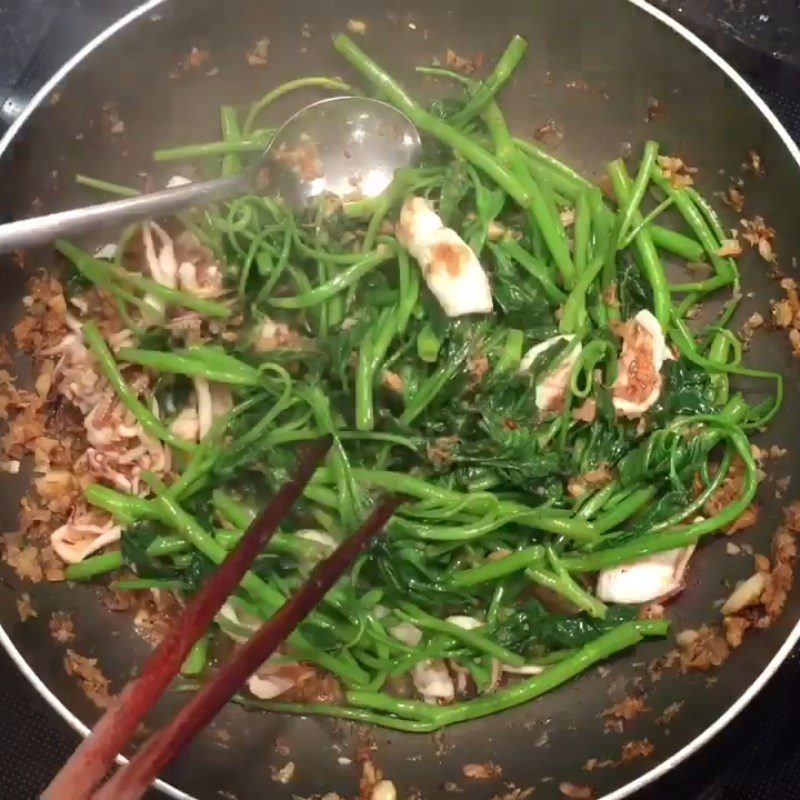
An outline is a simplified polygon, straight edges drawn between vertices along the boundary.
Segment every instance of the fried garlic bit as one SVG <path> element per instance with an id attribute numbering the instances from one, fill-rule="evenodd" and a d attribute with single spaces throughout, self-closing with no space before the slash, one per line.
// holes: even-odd
<path id="1" fill-rule="evenodd" d="M 752 220 L 742 219 L 740 222 L 742 229 L 741 237 L 758 250 L 760 256 L 766 261 L 773 262 L 777 259 L 777 255 L 774 250 L 773 243 L 775 236 L 775 229 L 765 223 L 765 220 L 760 216 L 755 216 Z"/>
<path id="2" fill-rule="evenodd" d="M 686 164 L 681 158 L 662 155 L 657 157 L 658 163 L 665 177 L 675 189 L 679 189 L 691 186 L 694 182 L 692 177 L 698 170 Z"/>
<path id="3" fill-rule="evenodd" d="M 420 264 L 427 285 L 449 317 L 480 313 L 490 313 L 493 309 L 492 295 L 488 278 L 476 255 L 454 230 L 447 228 L 426 199 L 421 197 L 413 197 L 404 202 L 396 232 L 398 240 Z"/>

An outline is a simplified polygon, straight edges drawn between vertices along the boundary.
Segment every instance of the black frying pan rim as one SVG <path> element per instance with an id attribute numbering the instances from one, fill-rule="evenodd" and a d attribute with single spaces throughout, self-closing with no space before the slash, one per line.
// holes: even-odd
<path id="1" fill-rule="evenodd" d="M 779 649 L 746 691 L 708 727 L 673 755 L 659 763 L 642 775 L 604 796 L 599 800 L 623 800 L 667 773 L 700 749 L 729 724 L 757 695 L 800 641 L 800 620 L 798 620 Z M 43 85 L 0 139 L 0 158 L 3 157 L 23 125 L 70 73 L 78 65 L 115 35 L 148 13 L 156 10 L 168 0 L 148 0 L 132 10 L 102 31 L 64 63 Z M 796 162 L 800 167 L 800 149 L 779 120 L 742 74 L 710 46 L 680 23 L 645 0 L 626 0 L 668 27 L 702 53 L 738 87 L 772 127 Z M 21 654 L 4 628 L 0 625 L 0 643 L 24 675 L 43 698 L 76 732 L 85 737 L 90 730 L 48 687 Z M 196 798 L 159 779 L 154 785 L 168 796 L 181 800 L 196 800 Z"/>

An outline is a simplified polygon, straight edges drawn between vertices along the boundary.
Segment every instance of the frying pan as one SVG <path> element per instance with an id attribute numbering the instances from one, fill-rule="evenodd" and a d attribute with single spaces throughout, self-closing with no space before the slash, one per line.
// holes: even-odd
<path id="1" fill-rule="evenodd" d="M 800 183 L 800 152 L 767 108 L 739 74 L 685 30 L 640 0 L 539 0 L 428 0 L 413 7 L 375 0 L 277 0 L 268 4 L 258 0 L 170 0 L 147 3 L 102 35 L 57 74 L 0 144 L 1 211 L 13 217 L 66 208 L 90 198 L 72 182 L 74 173 L 86 173 L 125 183 L 146 171 L 162 182 L 175 167 L 155 168 L 149 156 L 154 147 L 213 139 L 218 105 L 247 103 L 284 80 L 307 74 L 350 74 L 330 47 L 330 36 L 353 18 L 368 23 L 364 46 L 421 97 L 438 90 L 415 75 L 412 68 L 451 48 L 462 54 L 498 54 L 512 33 L 524 34 L 531 42 L 530 54 L 502 99 L 514 128 L 525 135 L 552 118 L 565 133 L 557 155 L 593 178 L 605 162 L 650 136 L 700 170 L 697 181 L 707 197 L 738 178 L 748 149 L 759 151 L 768 173 L 746 182 L 747 215 L 760 214 L 779 232 L 776 244 L 782 269 L 790 275 L 800 246 L 796 199 Z M 502 766 L 504 782 L 536 789 L 536 798 L 557 798 L 559 781 L 593 785 L 598 797 L 627 797 L 678 763 L 723 727 L 756 693 L 800 638 L 800 591 L 792 591 L 784 616 L 771 629 L 751 635 L 714 676 L 667 674 L 651 687 L 643 666 L 671 645 L 652 641 L 527 706 L 451 729 L 439 738 L 370 731 L 376 764 L 396 783 L 399 796 L 443 797 L 445 782 L 459 782 L 466 798 L 485 798 L 508 791 L 500 782 L 465 781 L 461 766 L 490 760 Z M 349 763 L 365 732 L 327 720 L 252 714 L 231 706 L 170 770 L 160 788 L 177 798 L 258 798 L 358 793 L 359 765 Z M 82 732 L 99 714 L 63 670 L 63 650 L 46 633 L 51 610 L 74 611 L 78 638 L 69 645 L 80 654 L 96 657 L 117 686 L 131 675 L 149 647 L 134 634 L 129 618 L 101 607 L 91 587 L 20 584 L 11 572 L 1 576 L 20 591 L 30 591 L 39 617 L 21 624 L 13 601 L 0 604 L 0 640 L 56 711 Z M 693 560 L 687 589 L 669 611 L 676 631 L 714 619 L 714 604 L 753 569 L 749 558 L 726 555 L 724 536 L 705 543 Z M 781 333 L 756 336 L 748 355 L 751 364 L 785 373 L 788 390 L 782 414 L 759 443 L 789 446 L 777 477 L 799 471 L 800 453 L 792 447 L 800 406 L 797 366 Z M 30 253 L 26 270 L 3 264 L 2 330 L 8 330 L 20 315 L 26 279 L 34 268 L 51 266 L 50 254 Z M 780 293 L 762 261 L 748 255 L 741 266 L 746 299 L 740 314 L 769 313 L 769 301 Z M 623 735 L 604 733 L 600 713 L 644 680 L 650 712 L 629 723 Z M 766 553 L 785 502 L 774 497 L 774 483 L 762 485 L 760 525 L 736 539 Z M 654 746 L 654 755 L 588 774 L 583 768 L 587 759 L 618 759 L 622 742 L 647 738 Z M 167 77 L 193 46 L 209 49 L 216 74 Z M 2 530 L 13 530 L 25 474 L 0 483 Z M 244 55 L 255 39 L 270 38 L 268 67 L 248 67 Z M 270 780 L 270 766 L 281 767 L 290 759 L 296 763 L 295 777 L 286 785 Z M 676 701 L 684 705 L 668 726 L 656 724 L 655 716 Z M 110 136 L 103 121 L 112 106 L 126 130 Z M 648 98 L 658 98 L 660 112 L 648 122 Z M 275 108 L 276 121 L 296 108 L 290 103 Z M 158 710 L 163 718 L 178 701 L 172 697 Z"/>

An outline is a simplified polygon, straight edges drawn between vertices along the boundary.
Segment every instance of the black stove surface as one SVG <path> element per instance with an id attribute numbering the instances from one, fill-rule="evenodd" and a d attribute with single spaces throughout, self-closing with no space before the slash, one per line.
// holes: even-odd
<path id="1" fill-rule="evenodd" d="M 800 726 L 796 709 L 800 691 L 800 652 L 792 655 L 750 706 L 721 734 L 689 760 L 637 796 L 634 800 L 789 800 L 800 797 Z M 791 0 L 656 0 L 656 5 L 670 13 L 711 44 L 746 75 L 798 142 L 800 131 L 800 2 Z M 136 0 L 0 0 L 0 133 L 9 125 L 46 78 L 94 35 L 137 4 Z M 45 702 L 0 649 L 0 799 L 33 800 L 76 746 L 79 738 Z"/>

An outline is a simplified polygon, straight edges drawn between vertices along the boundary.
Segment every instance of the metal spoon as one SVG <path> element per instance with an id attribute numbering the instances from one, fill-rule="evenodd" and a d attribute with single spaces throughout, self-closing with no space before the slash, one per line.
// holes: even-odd
<path id="1" fill-rule="evenodd" d="M 273 137 L 260 160 L 236 176 L 186 185 L 132 198 L 109 202 L 0 225 L 0 253 L 47 243 L 61 237 L 75 235 L 106 226 L 118 226 L 138 220 L 169 215 L 187 208 L 228 200 L 244 194 L 257 193 L 280 197 L 292 207 L 303 208 L 325 194 L 353 200 L 376 196 L 386 189 L 397 169 L 413 165 L 418 159 L 421 145 L 418 131 L 407 117 L 390 105 L 376 100 L 354 97 L 336 97 L 310 104 L 289 118 Z"/>

